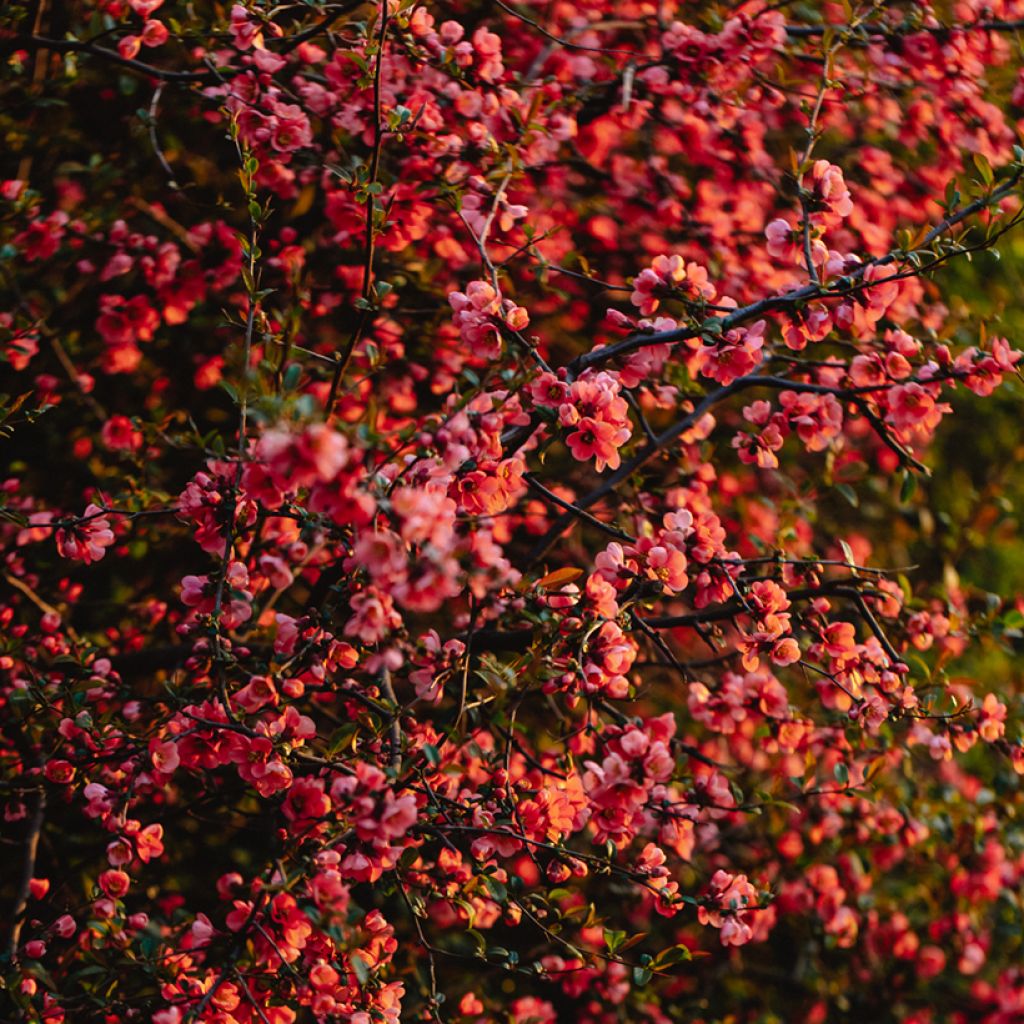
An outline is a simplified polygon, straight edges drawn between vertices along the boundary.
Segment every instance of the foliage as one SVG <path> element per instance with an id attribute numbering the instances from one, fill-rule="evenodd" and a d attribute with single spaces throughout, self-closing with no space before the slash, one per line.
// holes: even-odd
<path id="1" fill-rule="evenodd" d="M 1021 202 L 1022 3 L 482 2 L 16 0 L 2 7 L 4 169 L 0 178 L 1 533 L 0 796 L 5 821 L 0 1017 L 49 1024 L 286 1024 L 308 1021 L 986 1022 L 1024 1020 L 1021 698 L 1016 669 L 1024 638 L 1018 359 Z"/>

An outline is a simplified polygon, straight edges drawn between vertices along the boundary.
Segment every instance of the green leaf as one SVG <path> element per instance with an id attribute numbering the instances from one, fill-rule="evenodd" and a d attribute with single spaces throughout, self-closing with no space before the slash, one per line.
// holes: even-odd
<path id="1" fill-rule="evenodd" d="M 653 969 L 659 970 L 684 962 L 688 962 L 692 961 L 693 957 L 691 950 L 685 945 L 680 944 L 669 948 L 660 952 L 650 966 Z"/>
<path id="2" fill-rule="evenodd" d="M 853 552 L 848 543 L 844 539 L 840 539 L 839 544 L 844 556 L 846 563 L 851 566 L 855 565 L 856 563 Z"/>
<path id="3" fill-rule="evenodd" d="M 846 787 L 849 783 L 849 772 L 846 764 L 842 762 L 838 762 L 834 767 L 833 774 L 836 780 L 841 785 Z"/>
<path id="4" fill-rule="evenodd" d="M 365 987 L 370 977 L 370 973 L 368 965 L 361 958 L 358 954 L 353 954 L 350 958 L 351 965 L 361 987 Z"/>
<path id="5" fill-rule="evenodd" d="M 859 499 L 857 493 L 849 484 L 841 483 L 835 485 L 835 488 L 853 508 L 859 508 Z"/>
<path id="6" fill-rule="evenodd" d="M 604 940 L 606 947 L 610 953 L 614 954 L 620 948 L 627 936 L 627 932 L 605 929 L 604 932 Z"/>
<path id="7" fill-rule="evenodd" d="M 991 166 L 987 158 L 980 152 L 973 153 L 973 161 L 981 176 L 983 181 L 987 186 L 991 186 L 994 180 L 994 174 Z"/>
<path id="8" fill-rule="evenodd" d="M 651 979 L 653 975 L 651 970 L 645 967 L 634 967 L 632 974 L 634 984 L 640 987 L 645 986 Z"/>
<path id="9" fill-rule="evenodd" d="M 499 903 L 506 903 L 508 899 L 508 891 L 505 885 L 492 877 L 484 875 L 484 879 L 486 886 L 490 891 L 494 899 Z"/>
<path id="10" fill-rule="evenodd" d="M 917 488 L 917 477 L 907 469 L 904 472 L 900 490 L 900 503 L 905 504 L 911 500 L 916 492 Z"/>
<path id="11" fill-rule="evenodd" d="M 473 940 L 476 946 L 475 954 L 479 957 L 484 959 L 486 952 L 486 941 L 483 935 L 475 929 L 470 927 L 466 929 L 465 933 Z"/>

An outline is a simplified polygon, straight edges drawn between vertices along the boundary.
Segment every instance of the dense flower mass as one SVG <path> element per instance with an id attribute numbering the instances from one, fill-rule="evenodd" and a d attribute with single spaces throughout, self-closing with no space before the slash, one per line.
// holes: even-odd
<path id="1" fill-rule="evenodd" d="M 993 410 L 1020 378 L 1020 342 L 1000 319 L 1007 297 L 956 277 L 1015 241 L 1024 180 L 1021 0 L 869 3 L 540 2 L 16 0 L 0 9 L 4 152 L 0 158 L 0 541 L 0 801 L 5 871 L 0 879 L 0 1019 L 38 1024 L 375 1024 L 404 1021 L 762 1024 L 769 1021 L 1006 1024 L 1024 1019 L 1024 705 L 1012 659 L 1024 609 L 999 567 L 959 575 L 971 551 L 997 549 L 1015 525 L 1000 474 L 960 516 L 935 512 L 929 481 L 948 435 L 992 454 L 966 410 Z"/>

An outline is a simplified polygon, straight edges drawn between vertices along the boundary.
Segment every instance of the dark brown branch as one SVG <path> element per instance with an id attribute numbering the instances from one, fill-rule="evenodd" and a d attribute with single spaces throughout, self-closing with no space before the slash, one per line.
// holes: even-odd
<path id="1" fill-rule="evenodd" d="M 529 487 L 537 492 L 546 500 L 564 510 L 567 514 L 572 515 L 614 537 L 632 544 L 636 542 L 634 537 L 612 525 L 602 521 L 576 505 L 557 496 L 537 480 L 534 474 L 528 473 L 523 476 Z"/>
<path id="2" fill-rule="evenodd" d="M 549 31 L 536 21 L 518 12 L 500 0 L 492 0 L 496 5 L 506 13 L 534 29 L 541 35 L 554 44 L 571 49 L 597 53 L 628 56 L 634 58 L 640 58 L 644 56 L 643 51 L 626 50 L 598 47 L 575 43 L 568 39 L 557 35 Z M 586 26 L 592 30 L 594 26 Z"/>
<path id="3" fill-rule="evenodd" d="M 394 709 L 391 715 L 389 734 L 389 753 L 391 766 L 396 773 L 400 771 L 402 762 L 402 736 L 400 720 L 400 707 L 392 684 L 390 670 L 385 667 L 381 674 L 381 690 Z"/>
<path id="4" fill-rule="evenodd" d="M 642 618 L 633 611 L 632 618 L 637 627 L 653 640 L 653 630 L 681 627 L 697 627 L 734 618 L 739 615 L 754 614 L 738 599 L 714 607 L 676 615 L 654 616 Z M 469 653 L 520 653 L 528 649 L 538 635 L 535 626 L 516 629 L 482 629 L 460 638 L 469 645 Z M 792 601 L 811 600 L 818 597 L 834 596 L 852 598 L 865 608 L 864 596 L 882 595 L 874 586 L 856 587 L 857 578 L 851 578 L 824 581 L 817 586 L 798 588 L 788 592 L 787 597 Z M 672 666 L 683 672 L 694 663 L 681 663 L 673 657 Z M 895 661 L 901 660 L 894 652 L 891 656 Z M 657 645 L 664 655 L 666 650 Z"/>
<path id="5" fill-rule="evenodd" d="M 852 588 L 843 588 L 836 593 L 851 598 L 856 605 L 861 615 L 875 636 L 894 665 L 903 663 L 903 659 L 895 649 L 868 606 L 862 593 Z"/>
<path id="6" fill-rule="evenodd" d="M 34 34 L 18 34 L 0 40 L 0 53 L 7 53 L 22 49 L 33 51 L 45 50 L 55 53 L 83 53 L 158 81 L 197 84 L 216 83 L 248 71 L 248 66 L 211 67 L 204 71 L 191 71 L 160 68 L 132 58 L 123 57 L 120 53 L 87 40 L 57 40 Z M 341 5 L 315 24 L 293 36 L 284 38 L 281 52 L 286 53 L 325 31 L 341 17 L 358 9 L 366 0 Z"/>
<path id="7" fill-rule="evenodd" d="M 467 654 L 487 653 L 519 653 L 528 649 L 535 638 L 536 632 L 534 626 L 510 630 L 486 629 L 477 629 L 470 635 L 462 638 L 467 644 Z"/>
<path id="8" fill-rule="evenodd" d="M 678 615 L 654 616 L 641 621 L 656 629 L 701 625 L 712 622 L 727 620 L 743 614 L 751 614 L 740 600 L 734 600 L 713 608 Z M 860 597 L 863 592 L 852 586 L 852 578 L 834 581 L 826 581 L 815 587 L 799 588 L 788 592 L 786 596 L 791 601 L 812 600 L 818 597 L 837 596 Z M 879 593 L 872 588 L 868 593 Z"/>
<path id="9" fill-rule="evenodd" d="M 23 847 L 22 870 L 15 901 L 11 911 L 10 927 L 5 949 L 7 956 L 13 960 L 17 958 L 17 952 L 30 898 L 30 883 L 34 876 L 39 843 L 44 823 L 46 800 L 45 790 L 41 787 L 34 792 L 32 799 L 34 804 Z"/>
<path id="10" fill-rule="evenodd" d="M 751 375 L 739 379 L 706 395 L 695 409 L 650 441 L 631 459 L 623 464 L 596 488 L 575 502 L 572 513 L 567 512 L 558 518 L 549 530 L 538 542 L 528 556 L 527 564 L 531 565 L 543 558 L 568 526 L 585 510 L 612 492 L 623 482 L 691 428 L 712 408 L 732 395 L 749 388 L 760 387 L 822 394 L 845 395 L 844 390 L 820 384 L 793 381 L 778 377 Z"/>
<path id="11" fill-rule="evenodd" d="M 127 674 L 152 672 L 177 668 L 192 656 L 202 656 L 203 652 L 197 651 L 192 643 L 182 643 L 148 648 L 116 654 L 101 655 L 109 658 L 114 670 L 123 676 Z M 242 646 L 257 657 L 265 657 L 271 654 L 273 650 L 272 645 L 264 643 L 246 643 Z M 215 652 L 210 651 L 206 654 L 212 658 Z"/>
<path id="12" fill-rule="evenodd" d="M 1024 20 L 983 20 L 967 24 L 951 26 L 917 26 L 907 25 L 888 28 L 881 26 L 864 26 L 856 30 L 861 37 L 891 40 L 920 33 L 925 33 L 935 36 L 947 36 L 955 32 L 985 31 L 994 32 L 1011 32 L 1024 30 Z M 790 38 L 810 38 L 823 36 L 828 30 L 840 35 L 848 30 L 849 26 L 841 24 L 830 25 L 787 25 L 785 31 Z"/>
<path id="13" fill-rule="evenodd" d="M 885 255 L 867 261 L 845 276 L 848 286 L 839 292 L 820 284 L 812 284 L 775 296 L 769 296 L 739 308 L 725 316 L 714 320 L 716 333 L 721 335 L 767 312 L 796 307 L 800 303 L 816 299 L 830 298 L 887 283 L 887 279 L 870 282 L 862 281 L 869 268 L 893 265 L 903 254 L 901 250 L 894 250 Z M 673 343 L 708 335 L 709 320 L 700 325 L 681 327 L 666 331 L 635 334 L 611 345 L 582 354 L 569 364 L 570 377 L 578 376 L 584 370 L 649 346 Z M 965 220 L 1010 194 L 1021 180 L 1024 170 L 1018 168 L 1007 181 L 991 192 L 973 201 L 947 217 L 928 232 L 916 248 L 922 249 Z"/>
<path id="14" fill-rule="evenodd" d="M 374 137 L 369 169 L 365 207 L 365 224 L 366 236 L 364 250 L 362 288 L 362 307 L 355 327 L 344 350 L 338 353 L 324 412 L 326 420 L 331 416 L 338 394 L 339 388 L 360 340 L 371 321 L 373 312 L 371 301 L 374 289 L 375 226 L 374 217 L 377 199 L 373 186 L 377 184 L 383 146 L 384 132 L 382 102 L 383 65 L 389 25 L 388 4 L 381 5 L 381 18 L 373 83 Z"/>
<path id="15" fill-rule="evenodd" d="M 109 63 L 163 82 L 199 83 L 212 83 L 241 73 L 246 69 L 241 67 L 212 69 L 203 72 L 162 69 L 135 59 L 123 57 L 117 52 L 87 41 L 77 40 L 57 40 L 35 35 L 16 35 L 0 41 L 0 53 L 7 53 L 21 49 L 33 51 L 42 49 L 57 53 L 84 53 L 101 59 Z"/>

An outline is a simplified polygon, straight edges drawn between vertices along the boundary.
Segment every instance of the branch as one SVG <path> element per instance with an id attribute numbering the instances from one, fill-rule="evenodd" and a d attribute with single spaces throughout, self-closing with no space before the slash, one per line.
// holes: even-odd
<path id="1" fill-rule="evenodd" d="M 920 33 L 925 33 L 936 36 L 944 36 L 956 32 L 982 31 L 997 32 L 1012 32 L 1024 29 L 1024 20 L 982 20 L 971 23 L 955 26 L 918 26 L 904 25 L 891 28 L 866 26 L 858 30 L 861 34 L 870 38 L 880 38 L 890 40 Z M 829 25 L 786 25 L 785 32 L 791 38 L 806 38 L 819 37 L 830 31 L 840 35 L 848 30 L 849 26 L 841 24 Z"/>
<path id="2" fill-rule="evenodd" d="M 749 388 L 760 387 L 822 394 L 845 395 L 845 391 L 827 385 L 793 381 L 778 377 L 751 375 L 739 379 L 710 393 L 688 414 L 646 444 L 636 455 L 608 477 L 596 488 L 575 502 L 572 512 L 563 513 L 534 547 L 527 558 L 527 565 L 532 565 L 546 554 L 568 526 L 585 510 L 613 491 L 634 472 L 641 468 L 693 426 L 713 407 L 732 395 Z"/>
<path id="3" fill-rule="evenodd" d="M 83 53 L 161 82 L 193 83 L 197 84 L 221 82 L 250 70 L 246 66 L 211 67 L 205 71 L 191 71 L 163 69 L 132 58 L 123 57 L 120 53 L 87 40 L 66 39 L 61 41 L 34 34 L 16 34 L 0 41 L 0 54 L 24 49 L 32 51 L 45 50 L 55 53 Z M 341 5 L 317 23 L 291 37 L 286 37 L 281 52 L 287 53 L 326 30 L 341 17 L 359 8 L 366 0 L 357 0 L 351 3 Z"/>
<path id="4" fill-rule="evenodd" d="M 632 544 L 636 544 L 636 538 L 612 525 L 604 522 L 574 504 L 559 497 L 548 489 L 530 472 L 522 476 L 530 488 L 538 492 L 546 500 L 564 510 L 567 514 L 577 517 L 619 540 Z"/>
<path id="5" fill-rule="evenodd" d="M 644 57 L 643 51 L 626 50 L 598 47 L 575 43 L 568 39 L 554 34 L 545 28 L 536 21 L 518 12 L 500 0 L 493 0 L 496 6 L 511 16 L 534 29 L 551 42 L 557 45 L 576 50 L 598 53 L 623 55 L 635 58 Z M 643 27 L 633 23 L 612 22 L 599 27 L 607 28 L 610 24 L 616 27 Z M 587 25 L 585 29 L 591 31 L 600 26 Z"/>
<path id="6" fill-rule="evenodd" d="M 166 70 L 131 58 L 124 58 L 116 51 L 83 40 L 57 40 L 35 35 L 15 35 L 0 42 L 0 53 L 11 52 L 21 49 L 32 51 L 42 49 L 57 53 L 84 53 L 159 81 L 167 82 L 212 83 L 240 74 L 246 69 L 241 67 L 212 69 L 202 72 Z"/>
<path id="7" fill-rule="evenodd" d="M 113 668 L 118 674 L 143 673 L 175 668 L 191 657 L 205 655 L 212 658 L 216 654 L 211 650 L 206 652 L 196 651 L 193 643 L 186 643 L 154 647 L 116 654 L 99 655 L 110 659 Z M 266 657 L 273 653 L 273 645 L 265 643 L 246 643 L 242 645 L 252 654 L 258 657 Z"/>
<path id="8" fill-rule="evenodd" d="M 613 344 L 581 354 L 568 365 L 570 380 L 587 369 L 646 347 L 683 341 L 707 334 L 709 320 L 696 327 L 688 326 L 665 331 L 633 334 Z M 790 307 L 809 300 L 835 297 L 835 291 L 818 282 L 779 295 L 766 297 L 742 307 L 715 321 L 719 333 L 723 334 L 765 313 Z M 991 192 L 973 201 L 950 215 L 930 230 L 916 248 L 924 248 L 951 229 L 981 210 L 994 204 L 1011 193 L 1024 175 L 1024 168 L 1018 168 L 1007 181 Z M 864 284 L 863 277 L 869 268 L 894 264 L 903 254 L 902 250 L 892 250 L 887 254 L 861 264 L 844 278 L 852 285 L 839 294 L 848 294 L 859 287 L 868 288 L 887 283 L 885 279 Z"/>
<path id="9" fill-rule="evenodd" d="M 738 599 L 713 608 L 677 615 L 651 617 L 639 620 L 656 629 L 674 628 L 730 619 L 740 614 L 751 614 Z M 863 603 L 862 592 L 851 585 L 851 578 L 833 581 L 826 581 L 815 587 L 808 587 L 796 589 L 787 593 L 787 598 L 791 601 L 808 600 L 825 596 L 846 596 Z M 871 589 L 868 593 L 879 593 Z"/>
<path id="10" fill-rule="evenodd" d="M 386 666 L 381 672 L 381 688 L 385 696 L 394 708 L 392 713 L 389 734 L 389 746 L 390 764 L 396 773 L 400 771 L 402 763 L 402 736 L 400 720 L 401 709 L 392 684 L 390 671 Z"/>
<path id="11" fill-rule="evenodd" d="M 373 83 L 374 137 L 369 169 L 365 207 L 365 240 L 361 297 L 362 307 L 355 327 L 344 349 L 338 353 L 328 395 L 324 409 L 324 418 L 329 419 L 334 409 L 340 385 L 358 344 L 371 320 L 374 310 L 371 299 L 374 289 L 374 271 L 375 235 L 374 215 L 376 207 L 376 196 L 372 188 L 377 184 L 383 147 L 384 129 L 382 122 L 382 85 L 384 56 L 389 26 L 388 3 L 381 5 L 381 18 Z"/>
<path id="12" fill-rule="evenodd" d="M 11 912 L 11 921 L 6 948 L 6 955 L 14 961 L 17 957 L 17 951 L 30 897 L 30 883 L 34 875 L 40 837 L 43 829 L 46 801 L 45 789 L 40 788 L 35 791 L 34 806 L 24 843 L 21 876 L 17 893 Z"/>
<path id="13" fill-rule="evenodd" d="M 675 615 L 652 616 L 642 619 L 633 609 L 632 620 L 659 648 L 662 654 L 671 657 L 671 666 L 682 672 L 696 664 L 680 662 L 660 644 L 653 630 L 683 627 L 698 627 L 705 624 L 731 619 L 740 614 L 753 614 L 739 599 L 712 608 Z M 467 644 L 467 653 L 520 653 L 527 650 L 537 637 L 537 628 L 532 626 L 516 629 L 483 629 L 458 637 Z M 857 602 L 862 611 L 867 608 L 863 595 L 873 596 L 881 593 L 873 587 L 855 588 L 856 577 L 821 582 L 818 586 L 794 589 L 786 594 L 791 601 L 811 600 L 817 597 L 832 596 L 849 597 Z M 893 652 L 890 656 L 896 661 L 902 660 Z M 887 646 L 889 641 L 880 639 Z"/>

